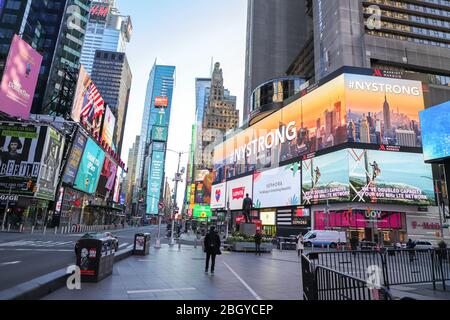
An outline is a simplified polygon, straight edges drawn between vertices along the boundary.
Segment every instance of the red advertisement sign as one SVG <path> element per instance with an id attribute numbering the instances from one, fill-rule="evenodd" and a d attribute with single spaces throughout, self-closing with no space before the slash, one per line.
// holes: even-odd
<path id="1" fill-rule="evenodd" d="M 241 187 L 233 189 L 232 190 L 232 200 L 235 200 L 244 199 L 245 187 Z"/>
<path id="2" fill-rule="evenodd" d="M 158 108 L 167 108 L 168 106 L 169 100 L 168 102 L 168 97 L 159 96 L 155 98 L 155 107 Z"/>

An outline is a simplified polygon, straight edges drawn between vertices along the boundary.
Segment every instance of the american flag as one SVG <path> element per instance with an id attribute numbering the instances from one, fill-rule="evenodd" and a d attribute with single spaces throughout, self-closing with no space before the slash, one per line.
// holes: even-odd
<path id="1" fill-rule="evenodd" d="M 81 117 L 85 118 L 90 117 L 92 120 L 102 115 L 104 111 L 104 101 L 94 83 L 91 83 L 89 87 L 85 97 L 87 101 L 84 105 L 81 112 Z"/>

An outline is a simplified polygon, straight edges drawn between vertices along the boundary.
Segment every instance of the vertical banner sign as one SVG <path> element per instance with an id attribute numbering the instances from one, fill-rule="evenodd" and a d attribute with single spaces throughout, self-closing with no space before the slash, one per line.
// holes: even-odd
<path id="1" fill-rule="evenodd" d="M 37 191 L 35 197 L 41 199 L 53 201 L 55 197 L 60 172 L 60 168 L 64 147 L 64 137 L 52 128 L 48 126 L 46 144 L 45 144 L 39 179 L 37 185 Z"/>
<path id="2" fill-rule="evenodd" d="M 87 137 L 79 131 L 78 132 L 73 143 L 72 148 L 66 167 L 63 177 L 63 182 L 70 185 L 73 185 L 83 154 L 84 149 L 87 141 Z"/>
<path id="3" fill-rule="evenodd" d="M 101 171 L 103 163 L 105 158 L 105 154 L 99 146 L 93 140 L 89 138 L 84 151 L 83 155 L 77 174 L 74 186 L 77 189 L 85 192 L 91 194 L 95 193 Z"/>
<path id="4" fill-rule="evenodd" d="M 148 181 L 147 202 L 147 215 L 158 215 L 158 204 L 160 196 L 164 172 L 164 152 L 153 152 L 152 157 L 150 171 L 150 176 Z"/>
<path id="5" fill-rule="evenodd" d="M 28 121 L 31 108 L 42 61 L 42 56 L 17 35 L 14 35 L 11 45 L 8 57 L 6 62 L 0 89 L 0 110 L 12 116 L 19 117 Z M 0 5 L 3 6 L 2 2 Z"/>
<path id="6" fill-rule="evenodd" d="M 103 122 L 103 128 L 101 138 L 103 140 L 110 146 L 113 146 L 113 139 L 116 122 L 116 119 L 111 110 L 109 107 L 106 107 L 106 110 Z"/>

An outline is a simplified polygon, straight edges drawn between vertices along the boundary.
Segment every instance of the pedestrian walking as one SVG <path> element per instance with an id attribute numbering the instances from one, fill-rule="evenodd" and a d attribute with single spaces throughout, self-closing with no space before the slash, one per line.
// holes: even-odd
<path id="1" fill-rule="evenodd" d="M 204 243 L 204 250 L 206 254 L 206 260 L 205 273 L 208 273 L 210 260 L 211 260 L 211 275 L 214 275 L 216 254 L 217 255 L 221 255 L 220 247 L 221 245 L 221 241 L 219 236 L 216 232 L 214 226 L 211 226 L 209 233 L 205 236 Z"/>
<path id="2" fill-rule="evenodd" d="M 254 237 L 255 241 L 255 254 L 257 255 L 261 255 L 261 249 L 262 235 L 260 231 L 258 230 L 255 235 Z"/>
<path id="3" fill-rule="evenodd" d="M 304 248 L 304 239 L 302 234 L 299 234 L 297 237 L 297 246 L 298 256 L 301 256 L 303 254 Z"/>
<path id="4" fill-rule="evenodd" d="M 415 247 L 416 245 L 410 238 L 407 243 L 406 248 L 408 249 L 409 253 L 409 257 L 411 264 L 414 261 L 415 257 Z"/>

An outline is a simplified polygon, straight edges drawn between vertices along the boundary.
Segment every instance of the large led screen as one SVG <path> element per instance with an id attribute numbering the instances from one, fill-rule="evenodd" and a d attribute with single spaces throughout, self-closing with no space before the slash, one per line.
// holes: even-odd
<path id="1" fill-rule="evenodd" d="M 0 110 L 12 116 L 19 117 L 28 120 L 34 96 L 43 57 L 26 42 L 16 35 L 14 35 L 4 69 L 0 89 Z"/>
<path id="2" fill-rule="evenodd" d="M 269 208 L 291 206 L 295 206 L 300 205 L 301 189 L 301 164 L 297 163 L 262 172 L 256 172 L 254 175 L 253 196 L 254 208 Z"/>
<path id="3" fill-rule="evenodd" d="M 105 158 L 105 154 L 103 150 L 91 139 L 89 137 L 80 163 L 75 182 L 74 187 L 79 190 L 83 191 L 90 194 L 94 194 L 96 190 L 102 167 Z"/>
<path id="4" fill-rule="evenodd" d="M 70 185 L 73 185 L 83 154 L 84 149 L 87 141 L 87 137 L 79 130 L 76 135 L 72 145 L 72 147 L 69 158 L 68 158 L 65 170 L 63 177 L 63 182 Z"/>
<path id="5" fill-rule="evenodd" d="M 117 165 L 113 162 L 109 156 L 106 156 L 103 164 L 98 184 L 97 189 L 97 193 L 107 199 L 113 196 L 114 188 L 114 184 L 116 179 L 117 171 Z"/>
<path id="6" fill-rule="evenodd" d="M 349 170 L 350 176 L 351 198 L 352 202 L 373 203 L 386 203 L 399 204 L 424 205 L 435 205 L 435 198 L 431 165 L 424 163 L 422 154 L 353 149 L 349 149 Z"/>
<path id="7" fill-rule="evenodd" d="M 350 142 L 365 144 L 380 144 L 410 147 L 421 147 L 421 132 L 418 113 L 425 107 L 421 82 L 350 74 L 344 74 L 337 77 L 248 128 L 236 134 L 214 148 L 214 168 L 227 179 L 244 174 L 252 170 L 269 167 L 278 167 L 279 163 Z"/>
<path id="8" fill-rule="evenodd" d="M 346 149 L 340 151 L 331 153 L 326 155 L 303 161 L 302 166 L 302 199 L 304 205 L 312 205 L 327 202 L 347 202 L 350 196 L 348 169 L 348 153 Z"/>
<path id="9" fill-rule="evenodd" d="M 147 215 L 158 215 L 159 212 L 158 205 L 160 199 L 161 189 L 163 181 L 164 175 L 164 164 L 165 152 L 153 152 L 150 166 L 147 193 Z"/>
<path id="10" fill-rule="evenodd" d="M 102 136 L 101 135 L 102 140 L 106 142 L 109 146 L 113 146 L 113 139 L 116 122 L 116 119 L 111 110 L 109 107 L 106 107 L 103 123 Z"/>
<path id="11" fill-rule="evenodd" d="M 450 157 L 450 101 L 428 109 L 421 112 L 420 115 L 422 129 L 423 145 L 423 149 L 425 161 L 431 161 L 442 160 Z"/>
<path id="12" fill-rule="evenodd" d="M 250 197 L 252 197 L 253 183 L 253 176 L 252 175 L 227 182 L 227 190 L 226 194 L 227 204 L 231 210 L 243 210 L 243 201 L 248 193 Z"/>
<path id="13" fill-rule="evenodd" d="M 226 183 L 223 183 L 212 186 L 211 207 L 213 209 L 222 209 L 226 208 Z"/>

